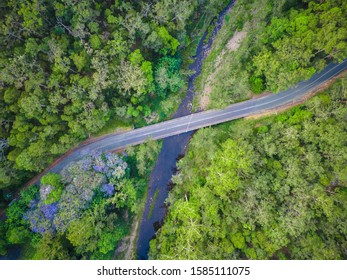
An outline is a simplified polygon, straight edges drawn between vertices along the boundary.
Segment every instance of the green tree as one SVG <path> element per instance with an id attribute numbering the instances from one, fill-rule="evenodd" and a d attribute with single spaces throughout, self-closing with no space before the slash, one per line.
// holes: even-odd
<path id="1" fill-rule="evenodd" d="M 49 234 L 45 234 L 42 238 L 37 244 L 35 253 L 33 257 L 33 259 L 38 260 L 66 260 L 70 259 L 70 257 L 67 246 L 66 242 L 62 236 L 60 236 L 54 237 Z"/>

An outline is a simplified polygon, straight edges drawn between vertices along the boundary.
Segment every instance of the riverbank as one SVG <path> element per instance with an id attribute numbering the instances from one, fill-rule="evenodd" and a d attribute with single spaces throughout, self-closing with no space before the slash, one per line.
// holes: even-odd
<path id="1" fill-rule="evenodd" d="M 155 236 L 155 233 L 161 225 L 166 213 L 166 209 L 165 202 L 168 196 L 171 179 L 176 169 L 177 159 L 184 155 L 191 136 L 195 132 L 189 132 L 166 138 L 163 142 L 163 146 L 151 175 L 146 205 L 142 217 L 137 245 L 138 259 L 148 259 L 149 244 L 150 240 Z M 210 50 L 214 40 L 218 32 L 222 27 L 226 13 L 232 8 L 235 2 L 231 1 L 227 7 L 220 13 L 215 26 L 209 38 L 207 43 L 204 42 L 207 35 L 207 32 L 200 40 L 193 63 L 188 68 L 194 73 L 189 76 L 187 93 L 179 108 L 175 113 L 174 118 L 185 116 L 191 113 L 193 99 L 195 95 L 194 84 L 196 78 L 200 75 L 203 61 Z M 154 196 L 157 193 L 154 206 L 152 203 Z"/>

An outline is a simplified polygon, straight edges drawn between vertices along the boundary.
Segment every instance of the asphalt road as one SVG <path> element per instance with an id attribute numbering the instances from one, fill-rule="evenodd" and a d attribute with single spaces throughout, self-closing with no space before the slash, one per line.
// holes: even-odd
<path id="1" fill-rule="evenodd" d="M 307 93 L 317 88 L 325 82 L 347 69 L 347 59 L 339 64 L 330 64 L 321 72 L 315 75 L 309 80 L 299 83 L 295 87 L 282 92 L 238 103 L 221 110 L 213 110 L 197 113 L 152 125 L 119 134 L 109 135 L 97 139 L 93 142 L 86 145 L 82 145 L 74 150 L 70 155 L 66 156 L 44 172 L 58 172 L 71 162 L 79 160 L 85 155 L 95 151 L 106 152 L 120 149 L 145 142 L 148 138 L 155 139 L 160 139 L 205 127 L 257 114 L 294 103 L 304 98 Z"/>

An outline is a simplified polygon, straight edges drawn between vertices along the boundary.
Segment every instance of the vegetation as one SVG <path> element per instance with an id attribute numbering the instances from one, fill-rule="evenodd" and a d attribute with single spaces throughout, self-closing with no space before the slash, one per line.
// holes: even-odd
<path id="1" fill-rule="evenodd" d="M 179 172 L 173 179 L 175 186 L 171 192 L 167 201 L 169 205 L 168 214 L 164 224 L 151 244 L 150 257 L 154 259 L 346 259 L 347 233 L 347 168 L 347 130 L 346 119 L 347 77 L 339 80 L 332 87 L 300 106 L 295 107 L 283 114 L 258 120 L 241 120 L 213 128 L 199 130 L 193 137 L 186 155 L 178 164 Z"/>
<path id="2" fill-rule="evenodd" d="M 0 253 L 5 254 L 7 245 L 20 245 L 28 250 L 23 250 L 22 258 L 43 259 L 111 259 L 118 243 L 129 232 L 133 216 L 139 213 L 138 204 L 144 198 L 148 177 L 144 175 L 143 170 L 138 170 L 135 166 L 143 166 L 145 161 L 146 168 L 150 168 L 154 163 L 160 149 L 159 142 L 149 141 L 148 143 L 133 149 L 132 155 L 126 157 L 115 154 L 95 154 L 86 157 L 82 160 L 67 167 L 59 174 L 49 173 L 42 177 L 40 186 L 32 186 L 22 192 L 19 200 L 13 202 L 6 211 L 7 218 L 5 224 L 0 225 L 1 242 L 0 247 Z M 151 153 L 151 158 L 143 159 L 140 154 Z"/>
<path id="3" fill-rule="evenodd" d="M 90 135 L 110 132 L 110 128 L 138 126 L 157 120 L 154 116 L 164 117 L 172 113 L 173 103 L 180 101 L 173 93 L 178 92 L 184 83 L 184 76 L 181 70 L 181 52 L 189 42 L 190 31 L 194 29 L 194 23 L 203 16 L 208 23 L 228 1 L 204 1 L 186 0 L 177 5 L 177 0 L 134 1 L 72 0 L 38 0 L 13 1 L 7 0 L 0 4 L 0 124 L 0 188 L 7 200 L 8 189 L 20 186 L 25 179 L 41 171 L 57 157 Z M 166 110 L 160 110 L 162 101 Z"/>
<path id="4" fill-rule="evenodd" d="M 347 15 L 347 2 L 342 0 L 316 1 L 301 0 L 285 1 L 259 0 L 255 1 L 249 0 L 239 0 L 227 16 L 223 27 L 217 36 L 211 52 L 204 62 L 202 73 L 198 78 L 196 82 L 197 91 L 202 95 L 208 95 L 210 100 L 208 107 L 212 108 L 223 107 L 232 103 L 250 98 L 252 94 L 257 94 L 267 91 L 277 92 L 294 85 L 298 82 L 309 78 L 328 63 L 332 61 L 342 61 L 347 55 L 347 22 L 344 15 Z M 241 32 L 246 35 L 238 49 L 232 47 L 228 44 Z"/>
<path id="5" fill-rule="evenodd" d="M 44 169 L 56 158 L 86 138 L 144 125 L 168 118 L 179 104 L 187 83 L 188 67 L 197 43 L 206 30 L 210 37 L 216 14 L 230 1 L 224 0 L 155 0 L 151 1 L 59 0 L 5 0 L 0 5 L 0 175 L 1 209 L 11 200 L 11 194 L 30 177 Z M 198 131 L 191 142 L 187 154 L 178 164 L 179 172 L 172 178 L 175 185 L 168 198 L 168 213 L 165 223 L 151 242 L 150 257 L 154 259 L 346 259 L 347 233 L 347 139 L 346 76 L 327 90 L 304 104 L 277 116 L 256 120 L 242 120 Z M 148 140 L 145 144 L 129 148 L 121 155 L 109 153 L 92 154 L 68 166 L 59 174 L 49 173 L 42 177 L 40 184 L 24 189 L 19 198 L 11 202 L 6 210 L 6 221 L 0 220 L 0 255 L 5 255 L 8 249 L 20 248 L 22 259 L 111 259 L 129 233 L 135 216 L 142 214 L 149 176 L 161 147 L 159 142 Z M 221 107 L 266 91 L 277 92 L 311 76 L 331 61 L 340 61 L 347 56 L 347 2 L 342 0 L 239 0 L 225 18 L 225 23 L 204 63 L 202 72 L 196 81 L 196 89 L 209 97 L 209 108 Z M 152 215 L 158 191 L 153 198 L 148 217 Z M 243 43 L 231 41 L 242 33 Z"/>
<path id="6" fill-rule="evenodd" d="M 159 193 L 158 189 L 157 188 L 154 194 L 153 199 L 150 206 L 150 210 L 148 214 L 147 218 L 150 219 L 153 213 L 153 212 L 155 205 L 157 197 Z"/>

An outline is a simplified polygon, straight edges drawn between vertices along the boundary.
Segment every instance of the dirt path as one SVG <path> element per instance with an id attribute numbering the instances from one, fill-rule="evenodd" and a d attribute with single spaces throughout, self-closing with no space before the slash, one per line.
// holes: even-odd
<path id="1" fill-rule="evenodd" d="M 137 236 L 139 223 L 138 220 L 137 216 L 134 220 L 133 224 L 129 238 L 129 245 L 125 253 L 125 260 L 133 260 L 135 259 L 136 245 L 136 240 L 135 240 Z"/>
<path id="2" fill-rule="evenodd" d="M 118 259 L 119 255 L 123 254 L 125 256 L 121 259 L 128 260 L 135 260 L 136 254 L 135 256 L 136 250 L 136 238 L 137 236 L 139 223 L 138 216 L 136 216 L 133 221 L 130 234 L 123 238 L 115 250 L 113 259 Z"/>

